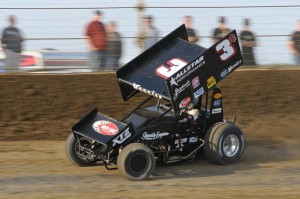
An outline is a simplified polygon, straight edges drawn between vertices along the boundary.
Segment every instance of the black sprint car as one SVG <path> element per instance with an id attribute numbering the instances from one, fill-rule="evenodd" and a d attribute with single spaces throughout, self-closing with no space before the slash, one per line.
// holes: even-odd
<path id="1" fill-rule="evenodd" d="M 223 117 L 222 90 L 215 85 L 227 76 L 243 63 L 237 35 L 235 29 L 208 49 L 188 42 L 185 25 L 179 27 L 150 48 L 119 69 L 116 73 L 123 99 L 125 101 L 133 97 L 139 92 L 144 92 L 150 96 L 120 121 L 115 120 L 99 112 L 96 108 L 85 117 L 72 127 L 72 132 L 67 139 L 65 144 L 66 154 L 73 163 L 80 166 L 94 165 L 101 160 L 107 169 L 113 169 L 117 167 L 128 180 L 143 180 L 149 177 L 155 168 L 156 161 L 161 161 L 165 163 L 170 163 L 188 159 L 193 160 L 199 150 L 203 147 L 204 153 L 208 160 L 216 164 L 229 164 L 238 161 L 244 152 L 245 139 L 242 130 L 232 122 L 227 122 Z M 152 98 L 158 98 L 157 104 L 146 108 L 144 104 Z"/>

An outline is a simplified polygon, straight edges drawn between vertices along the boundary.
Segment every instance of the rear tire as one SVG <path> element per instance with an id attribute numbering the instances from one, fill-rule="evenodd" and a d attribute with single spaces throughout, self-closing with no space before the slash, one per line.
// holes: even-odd
<path id="1" fill-rule="evenodd" d="M 128 179 L 133 181 L 144 180 L 148 178 L 154 170 L 156 163 L 155 157 L 153 152 L 150 148 L 143 144 L 139 143 L 133 143 L 128 145 L 123 149 L 119 155 L 117 160 L 117 164 L 118 168 L 123 175 Z"/>
<path id="2" fill-rule="evenodd" d="M 71 133 L 68 137 L 65 143 L 65 152 L 69 160 L 73 163 L 78 166 L 89 166 L 96 165 L 94 164 L 97 162 L 88 160 L 87 158 L 81 155 L 78 151 L 79 141 L 75 139 L 75 137 L 73 133 Z M 80 141 L 82 142 L 80 143 L 85 145 L 85 147 L 89 147 L 91 143 L 90 139 L 84 138 Z"/>
<path id="3" fill-rule="evenodd" d="M 245 140 L 244 135 L 242 131 L 239 127 L 232 123 L 223 123 L 219 122 L 212 126 L 207 132 L 205 138 L 204 152 L 207 159 L 213 163 L 218 164 L 229 164 L 237 162 L 242 157 L 244 150 L 245 144 Z"/>

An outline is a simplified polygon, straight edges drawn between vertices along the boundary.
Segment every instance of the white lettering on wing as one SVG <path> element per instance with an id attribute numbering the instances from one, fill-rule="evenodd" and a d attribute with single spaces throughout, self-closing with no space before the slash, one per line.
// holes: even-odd
<path id="1" fill-rule="evenodd" d="M 138 90 L 153 96 L 158 98 L 161 99 L 162 99 L 162 96 L 158 94 L 154 91 L 152 91 L 142 88 L 141 85 L 136 84 L 134 83 L 133 85 L 134 89 Z"/>

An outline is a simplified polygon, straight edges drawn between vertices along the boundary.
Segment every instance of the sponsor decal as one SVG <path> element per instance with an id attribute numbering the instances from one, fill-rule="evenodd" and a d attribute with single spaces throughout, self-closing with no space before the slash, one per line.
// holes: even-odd
<path id="1" fill-rule="evenodd" d="M 232 72 L 235 68 L 241 64 L 242 60 L 238 60 L 237 62 L 236 60 L 236 63 L 228 67 L 228 73 Z"/>
<path id="2" fill-rule="evenodd" d="M 189 80 L 184 84 L 179 87 L 180 88 L 175 88 L 174 97 L 173 95 L 174 100 L 176 100 L 179 94 L 183 91 L 188 87 L 190 86 L 190 81 Z"/>
<path id="3" fill-rule="evenodd" d="M 202 86 L 200 89 L 198 89 L 195 93 L 194 91 L 194 95 L 195 99 L 202 95 L 204 92 L 204 90 Z"/>
<path id="4" fill-rule="evenodd" d="M 221 105 L 221 100 L 219 99 L 215 100 L 213 102 L 213 107 L 220 107 Z"/>
<path id="5" fill-rule="evenodd" d="M 222 112 L 222 108 L 214 108 L 216 109 L 212 109 L 212 114 L 217 114 Z"/>
<path id="6" fill-rule="evenodd" d="M 214 96 L 215 99 L 217 99 L 221 98 L 222 94 L 221 96 L 221 93 L 216 93 Z"/>
<path id="7" fill-rule="evenodd" d="M 222 79 L 224 78 L 229 74 L 228 69 L 225 69 L 221 72 L 220 77 Z"/>
<path id="8" fill-rule="evenodd" d="M 154 92 L 156 91 L 150 91 L 141 87 L 142 86 L 134 83 L 133 86 L 134 89 L 138 90 L 153 96 L 158 98 L 161 99 L 163 99 L 161 98 L 163 97 L 158 94 Z"/>
<path id="9" fill-rule="evenodd" d="M 190 104 L 191 100 L 191 98 L 189 97 L 184 98 L 181 102 L 180 101 L 179 108 L 181 108 L 181 109 L 186 107 L 186 106 Z"/>
<path id="10" fill-rule="evenodd" d="M 118 132 L 118 127 L 113 123 L 109 121 L 102 120 L 94 122 L 92 126 L 95 131 L 99 133 L 104 135 L 111 136 L 116 135 Z"/>
<path id="11" fill-rule="evenodd" d="M 155 133 L 155 132 L 152 133 L 144 132 L 142 137 L 140 138 L 143 140 L 150 140 L 161 139 L 161 138 L 169 135 L 171 133 L 167 132 L 162 132 L 158 131 L 158 132 Z"/>
<path id="12" fill-rule="evenodd" d="M 114 144 L 111 146 L 115 146 L 117 144 L 121 144 L 129 138 L 131 137 L 131 134 L 129 130 L 129 127 L 124 131 L 112 141 L 113 143 Z"/>
<path id="13" fill-rule="evenodd" d="M 189 139 L 189 143 L 194 143 L 198 141 L 198 138 L 196 137 L 190 137 Z"/>
<path id="14" fill-rule="evenodd" d="M 185 79 L 185 77 L 189 76 L 192 73 L 199 68 L 205 64 L 204 56 L 202 56 L 200 57 L 190 64 L 181 69 L 176 75 L 176 76 L 171 78 L 173 78 L 173 85 L 175 81 L 176 85 L 178 83 Z M 172 83 L 171 84 L 172 86 Z"/>
<path id="15" fill-rule="evenodd" d="M 195 76 L 197 77 L 193 78 L 192 83 L 193 89 L 196 89 L 200 84 L 199 76 Z"/>
<path id="16" fill-rule="evenodd" d="M 187 142 L 187 138 L 182 138 L 181 141 L 181 143 L 183 143 Z M 175 140 L 175 143 L 173 144 L 179 144 L 180 143 L 180 139 Z"/>
<path id="17" fill-rule="evenodd" d="M 208 89 L 215 85 L 216 84 L 216 80 L 214 76 L 213 76 L 209 77 L 209 79 L 207 81 L 207 87 Z"/>
<path id="18" fill-rule="evenodd" d="M 224 78 L 236 68 L 241 64 L 242 60 L 239 60 L 235 62 L 236 63 L 230 66 L 226 69 L 225 69 L 221 72 L 220 77 L 223 79 Z"/>

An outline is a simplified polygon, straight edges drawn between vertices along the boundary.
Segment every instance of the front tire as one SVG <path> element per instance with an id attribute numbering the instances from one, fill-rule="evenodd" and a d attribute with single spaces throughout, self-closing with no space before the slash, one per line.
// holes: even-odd
<path id="1" fill-rule="evenodd" d="M 118 168 L 123 175 L 128 179 L 133 181 L 144 180 L 148 178 L 154 170 L 156 163 L 155 157 L 153 152 L 150 148 L 143 144 L 139 143 L 133 143 L 128 145 L 123 149 L 119 155 L 117 160 L 117 164 Z"/>
<path id="2" fill-rule="evenodd" d="M 242 131 L 239 127 L 232 123 L 223 123 L 219 122 L 212 126 L 207 132 L 205 138 L 204 152 L 208 160 L 216 164 L 229 164 L 237 162 L 242 157 L 244 150 L 245 144 L 245 140 L 244 135 Z"/>
<path id="3" fill-rule="evenodd" d="M 90 166 L 95 165 L 96 162 L 88 159 L 79 153 L 79 142 L 75 137 L 73 133 L 71 133 L 68 137 L 65 143 L 65 152 L 69 160 L 73 163 L 78 166 Z M 91 142 L 89 139 L 82 137 L 80 140 L 81 145 L 88 148 L 91 146 Z"/>

